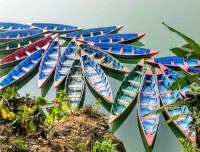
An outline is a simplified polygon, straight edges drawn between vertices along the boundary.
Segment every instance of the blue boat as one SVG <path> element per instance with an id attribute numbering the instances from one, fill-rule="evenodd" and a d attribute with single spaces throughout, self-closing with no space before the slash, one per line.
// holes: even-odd
<path id="1" fill-rule="evenodd" d="M 60 37 L 66 40 L 71 40 L 73 37 L 80 38 L 90 37 L 100 35 L 109 34 L 116 33 L 124 26 L 110 26 L 108 27 L 103 27 L 95 28 L 87 29 L 75 32 L 73 32 L 61 35 Z"/>
<path id="2" fill-rule="evenodd" d="M 158 66 L 158 63 L 160 63 L 171 68 L 175 69 L 179 69 L 179 66 L 199 67 L 200 65 L 200 61 L 195 59 L 185 60 L 187 59 L 176 57 L 178 56 L 168 56 L 166 57 L 161 57 L 152 59 L 146 60 L 147 63 L 153 66 Z"/>
<path id="3" fill-rule="evenodd" d="M 81 53 L 85 53 L 89 54 L 91 58 L 103 68 L 114 72 L 125 74 L 130 72 L 130 71 L 127 67 L 126 68 L 123 64 L 113 57 L 105 52 L 98 49 L 89 45 L 79 42 L 79 44 L 78 42 L 80 48 L 82 49 Z"/>
<path id="4" fill-rule="evenodd" d="M 169 68 L 161 64 L 158 64 L 162 72 L 168 77 L 171 82 L 175 82 L 177 78 L 179 78 L 184 77 L 182 75 L 178 73 L 173 70 L 172 70 Z M 190 88 L 187 86 L 185 86 L 185 87 L 179 90 L 180 94 L 185 98 L 186 98 L 185 92 Z"/>
<path id="5" fill-rule="evenodd" d="M 31 36 L 40 34 L 44 33 L 43 30 L 31 30 L 27 29 L 29 30 L 14 30 L 2 32 L 0 32 L 0 42 L 3 42 L 13 40 L 22 38 Z"/>
<path id="6" fill-rule="evenodd" d="M 81 30 L 84 29 L 79 27 L 73 26 L 60 24 L 46 23 L 26 23 L 29 25 L 33 28 L 37 28 L 43 30 L 47 30 L 52 33 L 58 33 L 62 34 Z"/>
<path id="7" fill-rule="evenodd" d="M 198 68 L 189 67 L 185 66 L 179 66 L 182 71 L 186 74 L 188 75 L 192 75 L 195 74 L 200 73 L 200 69 Z M 198 82 L 200 83 L 200 78 L 198 78 L 197 81 Z"/>
<path id="8" fill-rule="evenodd" d="M 101 68 L 89 55 L 85 54 L 81 56 L 82 58 L 81 62 L 84 73 L 86 78 L 90 85 L 95 91 L 98 95 L 100 95 L 103 99 L 109 103 L 113 103 L 113 97 L 111 89 L 111 87 L 107 78 L 104 72 Z"/>
<path id="9" fill-rule="evenodd" d="M 134 46 L 125 44 L 111 43 L 105 43 L 89 42 L 91 43 L 87 43 L 90 44 L 92 46 L 93 46 L 99 49 L 103 50 L 108 53 L 112 55 L 113 56 L 125 58 L 141 58 L 150 57 L 157 54 L 158 53 L 159 53 L 158 51 Z"/>
<path id="10" fill-rule="evenodd" d="M 74 61 L 76 52 L 77 45 L 75 39 L 72 39 L 70 43 L 68 45 L 63 53 L 60 58 L 57 66 L 55 71 L 54 84 L 53 83 L 54 88 L 56 88 L 64 81 L 68 74 Z"/>
<path id="11" fill-rule="evenodd" d="M 30 29 L 30 26 L 25 24 L 18 23 L 6 22 L 0 22 L 0 31 L 6 31 L 17 30 L 21 30 Z"/>
<path id="12" fill-rule="evenodd" d="M 52 42 L 48 49 L 47 50 L 41 62 L 39 70 L 38 83 L 38 88 L 42 88 L 47 82 L 51 75 L 53 74 L 54 70 L 56 67 L 59 57 L 59 53 L 60 49 L 59 46 L 58 37 L 56 37 Z"/>
<path id="13" fill-rule="evenodd" d="M 37 51 L 18 64 L 15 68 L 13 68 L 1 82 L 0 85 L 0 89 L 3 89 L 10 85 L 12 85 L 16 84 L 29 75 L 37 66 L 39 64 L 42 57 L 47 48 L 48 48 L 49 44 L 46 44 L 44 47 L 40 48 L 38 48 L 38 51 Z"/>
<path id="14" fill-rule="evenodd" d="M 141 127 L 147 142 L 149 146 L 152 146 L 155 139 L 158 127 L 159 119 L 159 114 L 155 114 L 144 117 L 142 116 L 160 107 L 160 103 L 158 95 L 158 91 L 157 86 L 155 81 L 154 76 L 150 67 L 149 67 L 146 72 L 143 79 L 140 90 L 138 96 L 138 116 Z"/>
<path id="15" fill-rule="evenodd" d="M 91 42 L 106 43 L 130 43 L 138 40 L 144 36 L 146 34 L 142 33 L 132 33 L 134 34 L 130 33 L 132 34 L 112 34 L 100 35 L 91 37 L 87 37 L 78 39 L 78 41 L 87 42 Z"/>
<path id="16" fill-rule="evenodd" d="M 69 101 L 72 105 L 72 107 L 78 107 L 84 96 L 85 86 L 85 81 L 80 61 L 80 56 L 77 54 L 76 54 L 74 63 L 73 63 L 68 75 L 66 79 L 65 89 L 68 96 L 68 99 Z"/>
<path id="17" fill-rule="evenodd" d="M 168 91 L 167 88 L 172 85 L 171 84 L 170 80 L 157 68 L 155 69 L 156 75 L 156 81 L 158 85 L 158 91 L 161 101 L 163 105 L 171 104 L 174 100 L 178 98 L 182 98 L 180 94 L 177 90 L 173 91 Z M 177 107 L 166 111 L 166 113 L 168 116 L 170 118 L 181 114 L 177 120 L 172 122 L 176 125 L 176 126 L 182 133 L 186 138 L 189 132 L 190 132 L 189 125 L 189 124 L 192 120 L 192 118 L 185 114 L 189 112 L 187 107 L 185 106 L 181 106 L 183 107 Z M 193 132 L 189 139 L 191 142 L 195 143 L 196 141 L 195 133 Z"/>

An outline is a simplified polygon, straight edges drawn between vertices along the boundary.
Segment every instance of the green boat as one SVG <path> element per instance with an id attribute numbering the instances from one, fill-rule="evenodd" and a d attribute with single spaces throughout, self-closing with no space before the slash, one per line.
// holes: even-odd
<path id="1" fill-rule="evenodd" d="M 5 43 L 1 44 L 0 45 L 0 54 L 6 54 L 13 53 L 14 51 L 26 46 L 41 39 L 45 37 L 45 35 L 35 35 L 37 36 L 33 36 L 20 39 L 9 41 Z"/>
<path id="2" fill-rule="evenodd" d="M 71 106 L 74 107 L 79 106 L 79 105 L 82 100 L 85 89 L 85 81 L 80 62 L 80 57 L 77 53 L 75 57 L 75 62 L 73 63 L 69 73 L 66 79 L 65 89 L 68 95 L 69 102 L 73 105 Z"/>
<path id="3" fill-rule="evenodd" d="M 130 73 L 124 79 L 116 94 L 113 105 L 112 106 L 110 114 L 109 123 L 112 123 L 116 121 L 129 107 L 136 97 L 140 87 L 141 81 L 143 77 L 144 73 L 144 59 L 143 59 L 138 62 L 138 63 Z"/>

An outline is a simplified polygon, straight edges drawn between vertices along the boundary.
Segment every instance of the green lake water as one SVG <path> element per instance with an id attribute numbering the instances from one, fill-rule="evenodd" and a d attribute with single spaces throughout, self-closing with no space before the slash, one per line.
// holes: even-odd
<path id="1" fill-rule="evenodd" d="M 119 1 L 109 0 L 105 1 L 95 0 L 77 0 L 71 1 L 67 0 L 63 1 L 44 0 L 42 1 L 36 0 L 28 2 L 24 0 L 13 1 L 9 0 L 1 3 L 2 7 L 0 11 L 0 15 L 1 21 L 19 22 L 23 23 L 30 22 L 47 22 L 60 23 L 74 25 L 86 28 L 113 25 L 124 25 L 124 28 L 119 33 L 142 32 L 146 33 L 146 36 L 140 40 L 148 48 L 158 50 L 161 52 L 155 56 L 164 56 L 173 54 L 169 50 L 170 47 L 183 45 L 185 42 L 162 25 L 161 23 L 164 22 L 178 29 L 193 38 L 198 42 L 200 42 L 200 20 L 199 22 L 200 10 L 199 8 L 200 2 L 199 0 L 175 0 L 162 1 L 160 0 L 129 0 Z M 128 152 L 180 152 L 184 150 L 179 146 L 178 137 L 182 137 L 179 131 L 171 124 L 164 127 L 164 123 L 167 118 L 161 114 L 157 135 L 154 146 L 151 148 L 148 147 L 141 133 L 137 117 L 137 106 L 135 102 L 131 107 L 117 122 L 110 126 L 110 128 L 118 138 L 122 140 Z M 44 96 L 51 101 L 56 95 L 56 90 L 52 87 L 53 81 L 53 76 L 48 82 L 43 89 L 37 89 L 38 68 L 19 84 L 18 83 L 19 93 L 22 95 L 29 93 L 34 96 Z M 124 75 L 116 74 L 105 70 L 112 88 L 114 96 L 120 84 L 124 77 Z M 85 95 L 84 105 L 89 104 L 94 104 L 99 97 L 95 94 L 91 88 L 87 85 Z M 108 117 L 111 106 L 104 102 L 98 108 L 102 112 Z M 119 60 L 131 69 L 138 60 L 128 59 Z M 11 67 L 0 71 L 0 76 L 3 78 L 13 67 Z"/>

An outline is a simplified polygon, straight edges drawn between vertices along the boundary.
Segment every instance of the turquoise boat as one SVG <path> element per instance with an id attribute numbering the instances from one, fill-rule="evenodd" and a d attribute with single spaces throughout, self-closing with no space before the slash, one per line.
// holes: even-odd
<path id="1" fill-rule="evenodd" d="M 76 54 L 74 63 L 73 63 L 68 75 L 66 79 L 65 89 L 68 96 L 69 101 L 72 105 L 72 107 L 78 107 L 83 99 L 84 94 L 85 90 L 85 81 L 81 65 L 80 60 L 80 56 L 77 54 Z"/>
<path id="2" fill-rule="evenodd" d="M 123 114 L 130 106 L 133 102 L 134 100 L 137 96 L 141 82 L 142 79 L 144 74 L 144 59 L 143 59 L 138 62 L 138 63 L 133 69 L 124 79 L 119 87 L 115 97 L 114 102 L 112 106 L 110 114 L 109 123 L 112 123 L 118 120 Z"/>

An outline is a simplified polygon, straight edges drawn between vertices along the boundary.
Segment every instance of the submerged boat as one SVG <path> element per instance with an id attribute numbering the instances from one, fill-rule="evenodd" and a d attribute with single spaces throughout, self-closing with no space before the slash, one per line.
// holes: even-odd
<path id="1" fill-rule="evenodd" d="M 1 81 L 0 85 L 0 89 L 3 89 L 10 85 L 13 85 L 19 82 L 24 78 L 28 76 L 37 66 L 39 64 L 42 57 L 47 48 L 48 48 L 49 44 L 46 44 L 44 47 L 40 48 L 38 48 L 38 51 L 37 51 L 18 64 L 15 68 L 10 71 L 5 78 Z"/>
<path id="2" fill-rule="evenodd" d="M 52 33 L 58 33 L 62 34 L 63 33 L 67 33 L 77 31 L 84 29 L 79 27 L 73 26 L 60 24 L 46 23 L 26 23 L 29 25 L 33 28 L 37 28 L 43 30 L 47 30 Z"/>
<path id="3" fill-rule="evenodd" d="M 59 60 L 55 71 L 54 84 L 53 83 L 54 88 L 56 88 L 61 85 L 62 82 L 64 81 L 68 74 L 70 70 L 75 58 L 76 50 L 77 47 L 75 39 L 72 39 L 71 42 L 70 42 L 61 56 Z"/>
<path id="4" fill-rule="evenodd" d="M 27 29 L 29 30 L 14 30 L 10 31 L 0 32 L 0 42 L 4 42 L 13 40 L 22 38 L 27 37 L 29 37 L 34 35 L 43 34 L 41 33 L 45 34 L 46 33 L 42 30 L 31 30 Z"/>
<path id="5" fill-rule="evenodd" d="M 121 73 L 125 74 L 130 72 L 131 71 L 120 62 L 116 59 L 110 55 L 103 51 L 95 48 L 89 45 L 82 43 L 78 43 L 78 44 L 82 51 L 81 52 L 81 53 L 85 53 L 89 54 L 92 59 L 93 57 L 93 60 L 101 66 L 101 67 L 114 72 Z"/>
<path id="6" fill-rule="evenodd" d="M 49 34 L 47 35 L 43 38 L 31 44 L 16 51 L 11 54 L 0 60 L 0 69 L 9 67 L 10 66 L 16 65 L 17 64 L 27 57 L 31 55 L 31 54 L 35 52 L 42 47 L 46 45 L 46 44 L 51 42 L 57 35 L 58 34 L 52 35 Z"/>
<path id="7" fill-rule="evenodd" d="M 103 27 L 95 28 L 87 29 L 75 32 L 73 32 L 61 35 L 60 37 L 66 40 L 71 40 L 73 37 L 80 38 L 90 37 L 100 35 L 109 34 L 116 33 L 124 26 L 109 26 L 107 27 Z"/>
<path id="8" fill-rule="evenodd" d="M 73 107 L 79 106 L 81 101 L 82 101 L 85 88 L 85 83 L 84 76 L 82 70 L 82 68 L 80 62 L 80 56 L 77 54 L 76 54 L 74 63 L 73 63 L 68 75 L 66 79 L 65 89 L 67 93 L 69 102 L 71 103 Z"/>
<path id="9" fill-rule="evenodd" d="M 38 81 L 38 88 L 42 88 L 47 82 L 52 74 L 53 74 L 54 70 L 55 69 L 58 62 L 60 49 L 59 46 L 58 37 L 56 37 L 52 42 L 48 49 L 47 50 L 43 58 L 42 59 L 39 70 Z"/>
<path id="10" fill-rule="evenodd" d="M 5 43 L 1 44 L 0 45 L 0 54 L 5 54 L 12 53 L 17 50 L 28 45 L 41 39 L 45 37 L 45 35 L 35 35 L 37 36 L 33 36 L 20 39 L 9 41 Z"/>
<path id="11" fill-rule="evenodd" d="M 180 58 L 176 56 L 169 56 L 165 57 L 161 57 L 152 59 L 146 60 L 147 63 L 153 66 L 157 66 L 159 62 L 160 63 L 164 65 L 174 69 L 178 69 L 180 65 L 181 66 L 198 67 L 200 66 L 200 61 L 195 59 L 187 60 L 183 58 Z"/>
<path id="12" fill-rule="evenodd" d="M 30 26 L 25 24 L 18 23 L 4 22 L 0 22 L 0 31 L 4 31 L 19 30 L 30 29 Z"/>
<path id="13" fill-rule="evenodd" d="M 162 72 L 168 77 L 171 82 L 175 82 L 177 78 L 179 78 L 184 77 L 182 75 L 167 67 L 161 64 L 158 64 Z M 186 97 L 185 92 L 190 88 L 187 86 L 185 86 L 185 87 L 179 90 L 179 92 L 185 99 Z"/>
<path id="14" fill-rule="evenodd" d="M 133 69 L 124 79 L 119 87 L 115 97 L 114 102 L 112 106 L 110 114 L 109 123 L 112 123 L 118 120 L 123 114 L 130 106 L 133 102 L 137 95 L 141 82 L 142 78 L 144 74 L 144 59 L 143 59 L 138 62 L 138 63 Z"/>
<path id="15" fill-rule="evenodd" d="M 146 72 L 143 79 L 140 90 L 138 96 L 138 116 L 141 127 L 147 142 L 149 146 L 152 146 L 155 139 L 158 128 L 159 118 L 159 114 L 155 114 L 144 117 L 142 116 L 160 107 L 160 103 L 158 95 L 158 89 L 155 81 L 154 76 L 150 67 L 149 67 Z"/>
<path id="16" fill-rule="evenodd" d="M 157 68 L 155 69 L 156 73 L 156 81 L 158 85 L 158 91 L 162 104 L 165 105 L 172 103 L 175 99 L 180 98 L 182 98 L 178 91 L 177 90 L 173 91 L 168 91 L 167 89 L 171 84 L 170 80 Z M 189 126 L 189 124 L 192 120 L 192 118 L 185 114 L 189 112 L 187 107 L 185 106 L 181 106 L 183 107 L 176 107 L 166 111 L 166 115 L 167 114 L 169 118 L 176 116 L 176 115 L 180 115 L 178 119 L 175 121 L 172 122 L 176 125 L 176 126 L 182 133 L 186 138 L 190 131 Z M 193 132 L 191 136 L 188 138 L 191 142 L 195 143 L 196 141 L 195 133 Z"/>
<path id="17" fill-rule="evenodd" d="M 103 99 L 109 103 L 113 103 L 113 97 L 111 89 L 111 87 L 107 78 L 104 72 L 101 68 L 89 55 L 85 54 L 81 56 L 81 62 L 83 70 L 84 73 L 86 78 L 90 85 L 95 91 L 98 95 L 100 95 Z"/>
<path id="18" fill-rule="evenodd" d="M 130 33 L 132 34 L 111 34 L 101 35 L 89 37 L 81 38 L 78 39 L 78 41 L 85 42 L 90 42 L 105 43 L 130 43 L 138 40 L 144 36 L 146 34 L 142 33 L 132 33 L 134 34 Z"/>
<path id="19" fill-rule="evenodd" d="M 185 66 L 179 66 L 179 67 L 184 73 L 188 75 L 192 75 L 195 74 L 200 73 L 200 69 L 198 68 L 189 67 Z M 198 78 L 197 81 L 198 82 L 200 83 L 200 78 Z"/>
<path id="20" fill-rule="evenodd" d="M 101 49 L 112 55 L 117 57 L 128 58 L 141 58 L 150 57 L 157 54 L 158 53 L 159 53 L 158 51 L 134 46 L 130 45 L 123 44 L 111 43 L 99 43 L 89 42 L 91 43 L 87 43 L 90 44 L 92 46 L 97 47 L 95 48 Z"/>

